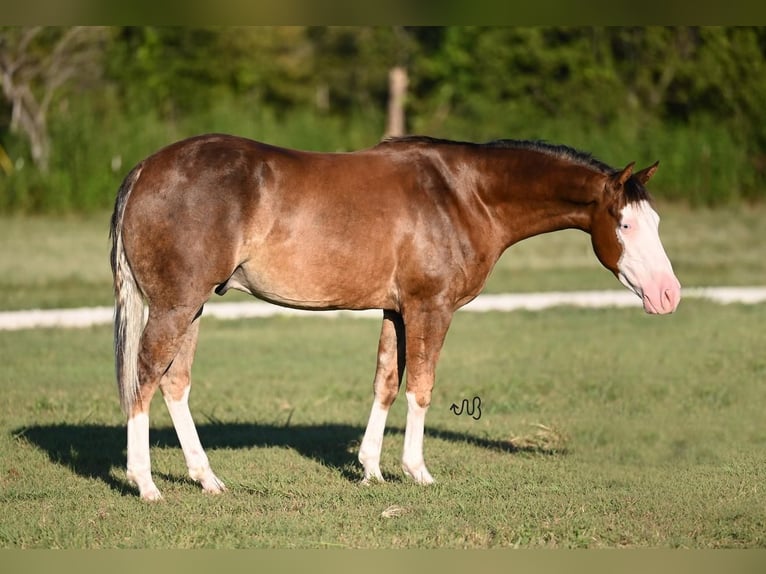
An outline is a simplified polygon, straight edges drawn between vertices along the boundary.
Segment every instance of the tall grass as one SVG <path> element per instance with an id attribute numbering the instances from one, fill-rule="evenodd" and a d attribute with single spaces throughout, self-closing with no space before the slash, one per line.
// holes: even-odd
<path id="1" fill-rule="evenodd" d="M 14 137 L 3 143 L 16 166 L 11 174 L 0 173 L 0 213 L 45 213 L 90 212 L 110 206 L 123 177 L 135 163 L 162 147 L 182 138 L 209 132 L 224 132 L 294 148 L 327 151 L 343 151 L 375 145 L 383 132 L 383 116 L 376 110 L 361 110 L 355 118 L 345 118 L 316 114 L 301 110 L 280 115 L 268 108 L 222 99 L 215 106 L 188 117 L 160 118 L 154 111 L 122 112 L 113 104 L 82 99 L 70 102 L 51 124 L 53 151 L 49 173 L 43 175 L 34 167 L 26 154 L 24 142 Z"/>
<path id="2" fill-rule="evenodd" d="M 68 101 L 51 119 L 51 135 L 53 146 L 50 173 L 41 175 L 28 159 L 22 139 L 8 136 L 1 142 L 17 166 L 11 174 L 0 172 L 0 213 L 33 213 L 89 212 L 109 206 L 122 178 L 132 165 L 159 148 L 184 137 L 207 132 L 226 132 L 295 148 L 330 151 L 349 150 L 375 145 L 385 130 L 383 112 L 375 108 L 361 109 L 349 118 L 314 113 L 306 108 L 280 114 L 257 103 L 221 97 L 214 106 L 191 115 L 161 118 L 151 110 L 126 111 L 108 94 Z M 481 141 L 498 138 L 543 139 L 591 152 L 616 168 L 635 160 L 642 167 L 658 159 L 663 167 L 651 186 L 657 197 L 699 205 L 715 206 L 764 197 L 764 178 L 757 170 L 748 149 L 735 134 L 711 122 L 698 122 L 692 125 L 665 125 L 629 117 L 604 125 L 589 125 L 576 118 L 539 117 L 508 107 L 491 110 L 492 123 L 452 114 L 437 121 L 413 121 L 411 131 L 448 138 Z"/>

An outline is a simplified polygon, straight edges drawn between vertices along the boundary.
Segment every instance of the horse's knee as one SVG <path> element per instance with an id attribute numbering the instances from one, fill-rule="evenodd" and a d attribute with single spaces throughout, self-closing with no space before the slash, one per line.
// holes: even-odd
<path id="1" fill-rule="evenodd" d="M 375 400 L 385 407 L 390 407 L 394 402 L 398 395 L 399 389 L 399 383 L 397 377 L 393 376 L 386 377 L 376 380 L 374 390 Z"/>
<path id="2" fill-rule="evenodd" d="M 432 393 L 432 388 L 422 387 L 416 387 L 412 388 L 408 385 L 406 393 L 409 407 L 413 408 L 426 409 L 430 406 Z"/>

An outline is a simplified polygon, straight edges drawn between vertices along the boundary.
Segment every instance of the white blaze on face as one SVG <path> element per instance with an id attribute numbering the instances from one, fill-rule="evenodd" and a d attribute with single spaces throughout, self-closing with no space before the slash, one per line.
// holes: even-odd
<path id="1" fill-rule="evenodd" d="M 661 243 L 658 230 L 660 218 L 648 202 L 642 201 L 638 203 L 626 205 L 622 210 L 620 224 L 617 230 L 618 237 L 623 246 L 623 254 L 618 262 L 619 280 L 642 299 L 645 311 L 654 314 L 671 313 L 676 309 L 680 300 L 680 284 L 673 271 L 672 266 Z"/>

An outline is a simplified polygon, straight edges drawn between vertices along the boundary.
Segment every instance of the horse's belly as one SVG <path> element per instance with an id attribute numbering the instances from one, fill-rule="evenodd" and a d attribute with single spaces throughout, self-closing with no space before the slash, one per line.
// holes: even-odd
<path id="1" fill-rule="evenodd" d="M 238 268 L 227 282 L 226 288 L 232 288 L 247 292 L 259 298 L 284 306 L 309 309 L 350 309 L 395 308 L 397 299 L 391 272 L 386 270 L 379 262 L 355 260 L 344 257 L 335 260 L 311 260 L 301 257 L 271 257 L 267 255 L 252 258 Z"/>

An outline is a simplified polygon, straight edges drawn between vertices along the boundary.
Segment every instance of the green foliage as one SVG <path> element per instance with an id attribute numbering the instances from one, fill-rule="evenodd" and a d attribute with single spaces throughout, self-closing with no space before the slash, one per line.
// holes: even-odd
<path id="1" fill-rule="evenodd" d="M 226 132 L 286 146 L 327 151 L 344 151 L 373 145 L 383 131 L 384 118 L 381 110 L 371 109 L 363 116 L 318 115 L 299 107 L 280 115 L 272 108 L 248 105 L 229 96 L 223 96 L 190 116 L 182 116 L 175 120 L 163 119 L 153 108 L 128 117 L 115 112 L 107 93 L 102 100 L 91 96 L 69 101 L 50 129 L 55 144 L 49 174 L 40 174 L 25 157 L 22 143 L 12 136 L 9 141 L 9 151 L 19 150 L 22 160 L 16 162 L 16 168 L 11 175 L 0 175 L 0 212 L 45 213 L 90 212 L 112 206 L 122 178 L 133 165 L 151 153 L 176 140 L 207 132 Z"/>
<path id="2" fill-rule="evenodd" d="M 764 199 L 766 186 L 766 31 L 756 27 L 223 27 L 191 28 L 150 26 L 113 28 L 91 40 L 104 43 L 98 59 L 89 50 L 76 79 L 51 92 L 47 121 L 51 150 L 49 173 L 37 173 L 24 133 L 11 130 L 11 104 L 0 105 L 0 145 L 10 159 L 0 170 L 0 212 L 52 212 L 97 210 L 110 204 L 121 177 L 134 162 L 178 138 L 208 131 L 224 131 L 299 148 L 345 150 L 373 145 L 384 132 L 389 70 L 395 64 L 408 67 L 407 119 L 409 132 L 477 141 L 499 138 L 548 139 L 592 152 L 611 165 L 661 160 L 663 175 L 653 183 L 655 195 L 696 205 L 720 205 Z M 61 29 L 42 32 L 30 58 L 50 61 L 44 39 L 62 37 Z M 0 51 L 12 49 L 21 36 L 14 27 L 0 29 Z"/>

